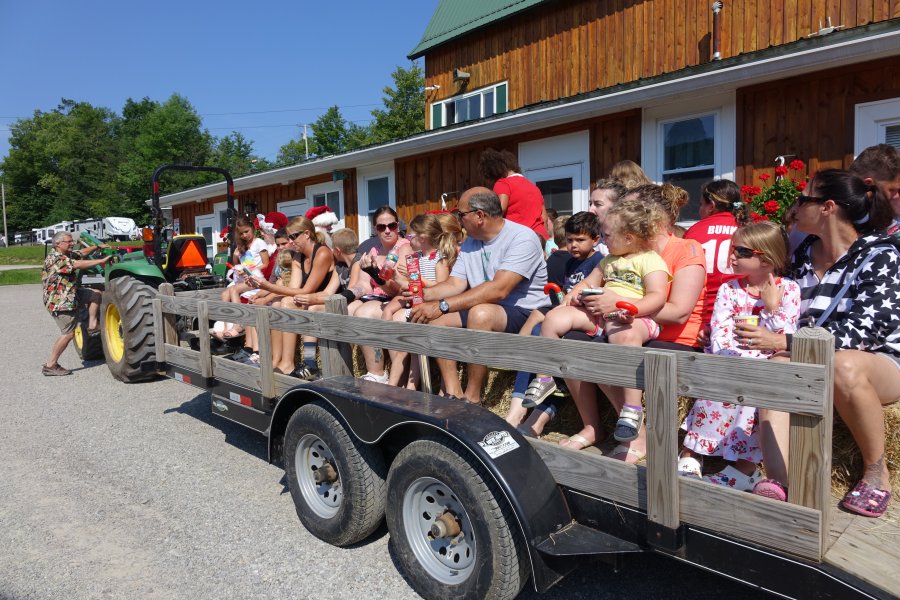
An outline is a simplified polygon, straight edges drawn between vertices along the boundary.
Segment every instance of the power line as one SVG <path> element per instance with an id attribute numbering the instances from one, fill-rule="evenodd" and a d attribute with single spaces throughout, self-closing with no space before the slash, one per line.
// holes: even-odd
<path id="1" fill-rule="evenodd" d="M 324 106 L 320 107 L 297 108 L 289 109 L 279 109 L 255 111 L 233 112 L 209 113 L 197 113 L 201 116 L 218 116 L 241 115 L 267 114 L 312 111 L 325 110 L 332 108 L 332 106 Z M 381 103 L 371 103 L 369 104 L 361 104 L 338 106 L 339 110 L 354 108 L 363 108 L 368 107 L 381 106 Z M 27 119 L 32 117 L 16 116 L 0 116 L 0 119 Z"/>

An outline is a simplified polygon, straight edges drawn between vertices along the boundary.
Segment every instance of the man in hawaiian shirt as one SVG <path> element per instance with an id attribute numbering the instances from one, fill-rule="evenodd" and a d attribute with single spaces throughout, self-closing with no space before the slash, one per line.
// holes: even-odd
<path id="1" fill-rule="evenodd" d="M 64 368 L 58 364 L 58 359 L 74 337 L 79 307 L 87 303 L 89 315 L 88 333 L 93 335 L 99 332 L 98 314 L 101 297 L 100 293 L 94 290 L 77 287 L 77 270 L 90 268 L 97 265 L 104 264 L 113 257 L 109 255 L 99 259 L 83 259 L 81 253 L 73 250 L 75 240 L 70 232 L 62 231 L 57 233 L 52 237 L 53 248 L 45 259 L 42 272 L 43 290 L 43 301 L 60 330 L 61 334 L 52 347 L 50 358 L 41 368 L 44 376 L 60 376 L 72 374 L 70 370 Z M 87 255 L 98 247 L 107 248 L 106 244 L 82 249 Z"/>

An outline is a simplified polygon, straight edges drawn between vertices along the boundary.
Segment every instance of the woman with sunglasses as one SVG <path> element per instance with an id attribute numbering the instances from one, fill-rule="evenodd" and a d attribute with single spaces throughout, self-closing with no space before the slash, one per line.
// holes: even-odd
<path id="1" fill-rule="evenodd" d="M 802 291 L 801 314 L 811 323 L 825 328 L 834 336 L 836 351 L 834 358 L 834 406 L 853 436 L 861 452 L 864 466 L 863 476 L 841 503 L 846 510 L 869 517 L 880 517 L 885 511 L 892 495 L 885 455 L 885 430 L 883 406 L 896 402 L 900 396 L 900 277 L 900 242 L 882 233 L 894 218 L 889 202 L 858 177 L 845 171 L 829 169 L 817 173 L 795 204 L 796 228 L 809 235 L 794 253 L 793 274 Z M 754 493 L 782 500 L 787 498 L 789 431 L 789 413 L 760 409 L 763 457 L 769 479 L 757 484 Z M 783 357 L 790 356 L 791 336 L 748 325 L 737 325 L 736 332 L 746 347 L 783 352 Z"/>
<path id="2" fill-rule="evenodd" d="M 410 242 L 399 235 L 399 219 L 395 210 L 389 206 L 382 206 L 374 212 L 372 219 L 379 243 L 359 259 L 360 268 L 369 275 L 372 293 L 363 296 L 349 305 L 348 312 L 353 316 L 378 319 L 382 318 L 382 310 L 385 303 L 401 292 L 401 286 L 390 276 L 385 279 L 382 268 L 390 255 L 394 263 L 404 260 L 406 255 L 410 252 Z M 389 377 L 384 364 L 384 353 L 382 349 L 362 346 L 367 371 L 363 379 L 388 384 Z"/>
<path id="3" fill-rule="evenodd" d="M 287 249 L 291 252 L 293 258 L 287 285 L 280 285 L 261 278 L 251 278 L 251 285 L 270 292 L 284 296 L 280 307 L 292 309 L 300 308 L 294 301 L 294 296 L 324 291 L 334 281 L 339 279 L 335 269 L 333 253 L 324 243 L 323 235 L 317 233 L 313 222 L 303 217 L 293 217 L 285 227 L 289 243 Z M 304 364 L 295 368 L 295 352 L 297 341 L 297 334 L 272 330 L 273 364 L 276 372 L 292 375 L 304 379 L 310 379 L 314 377 L 315 344 L 315 338 L 304 339 Z"/>

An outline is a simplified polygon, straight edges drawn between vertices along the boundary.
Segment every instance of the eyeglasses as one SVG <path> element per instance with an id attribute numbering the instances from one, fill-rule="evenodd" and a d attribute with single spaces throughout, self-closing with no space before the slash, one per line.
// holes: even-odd
<path id="1" fill-rule="evenodd" d="M 299 232 L 293 233 L 287 236 L 290 241 L 294 241 L 300 236 L 304 234 L 309 234 L 309 232 L 307 231 L 303 231 Z"/>
<path id="2" fill-rule="evenodd" d="M 750 248 L 742 246 L 732 246 L 732 253 L 739 258 L 746 259 L 751 258 L 756 255 L 762 255 L 763 252 Z"/>
<path id="3" fill-rule="evenodd" d="M 382 224 L 376 224 L 375 228 L 377 232 L 382 233 L 389 229 L 391 231 L 396 231 L 399 226 L 398 222 L 394 221 L 386 224 L 380 223 Z"/>
<path id="4" fill-rule="evenodd" d="M 66 243 L 71 244 L 75 243 L 74 240 L 75 239 L 66 239 L 68 240 L 63 240 L 59 243 Z"/>
<path id="5" fill-rule="evenodd" d="M 480 209 L 474 209 L 466 211 L 462 211 L 458 209 L 453 209 L 452 214 L 458 218 L 456 219 L 462 219 L 465 215 L 473 213 L 478 211 Z"/>
<path id="6" fill-rule="evenodd" d="M 805 195 L 801 195 L 797 197 L 796 203 L 798 207 L 810 202 L 823 203 L 827 202 L 827 198 Z"/>

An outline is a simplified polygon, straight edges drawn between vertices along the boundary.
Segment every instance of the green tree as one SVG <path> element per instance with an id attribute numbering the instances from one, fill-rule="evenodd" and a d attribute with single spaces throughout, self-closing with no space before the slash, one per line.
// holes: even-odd
<path id="1" fill-rule="evenodd" d="M 316 154 L 322 156 L 340 153 L 348 149 L 348 125 L 336 105 L 331 107 L 311 125 L 312 132 L 317 150 Z"/>
<path id="2" fill-rule="evenodd" d="M 412 62 L 409 69 L 398 66 L 391 76 L 395 87 L 386 86 L 383 90 L 383 102 L 385 109 L 376 109 L 371 112 L 374 120 L 371 125 L 372 141 L 380 143 L 399 138 L 404 138 L 425 130 L 424 110 L 424 72 L 418 64 Z"/>
<path id="3" fill-rule="evenodd" d="M 211 165 L 227 169 L 235 179 L 256 171 L 268 169 L 272 166 L 268 161 L 255 155 L 253 151 L 253 142 L 247 139 L 239 132 L 234 132 L 217 140 L 210 163 Z"/>

